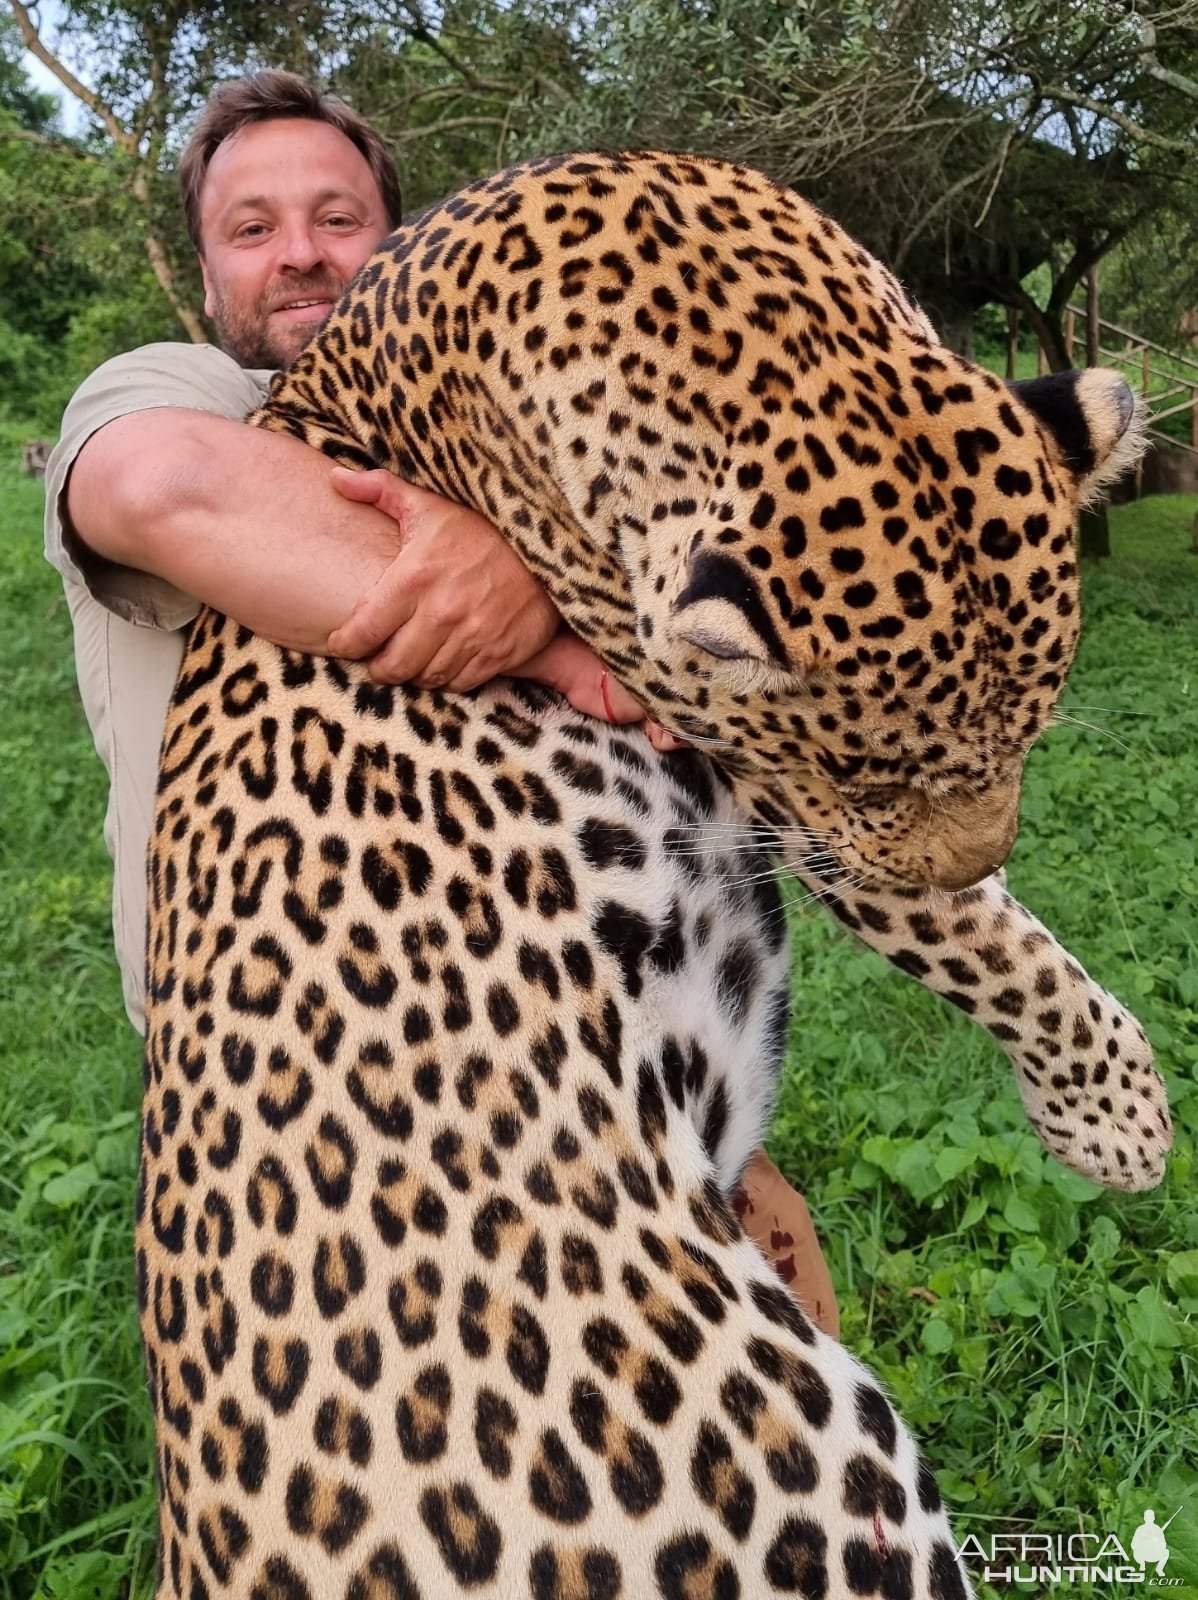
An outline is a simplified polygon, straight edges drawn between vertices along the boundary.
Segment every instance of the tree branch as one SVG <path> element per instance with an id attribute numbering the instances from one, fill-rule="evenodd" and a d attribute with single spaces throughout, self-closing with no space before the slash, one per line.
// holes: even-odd
<path id="1" fill-rule="evenodd" d="M 412 25 L 414 36 L 437 54 L 456 72 L 469 87 L 480 93 L 512 94 L 513 85 L 479 78 L 472 69 L 459 60 L 433 31 L 419 6 L 411 0 L 401 0 L 401 7 Z"/>
<path id="2" fill-rule="evenodd" d="M 129 159 L 132 167 L 130 190 L 142 211 L 145 223 L 143 243 L 149 263 L 160 288 L 188 336 L 195 343 L 207 343 L 207 335 L 201 318 L 182 298 L 166 249 L 154 226 L 150 187 L 154 141 L 152 134 L 150 152 L 142 150 L 137 134 L 125 127 L 112 109 L 51 52 L 41 39 L 29 7 L 20 0 L 8 0 L 27 48 L 58 80 L 69 92 L 96 115 L 105 127 L 118 150 Z M 162 66 L 156 64 L 155 87 L 147 104 L 143 127 L 151 124 Z"/>
<path id="3" fill-rule="evenodd" d="M 1198 100 L 1198 81 L 1162 66 L 1156 56 L 1156 29 L 1150 21 L 1142 20 L 1141 25 L 1142 50 L 1141 55 L 1145 70 L 1152 78 L 1190 98 Z"/>
<path id="4" fill-rule="evenodd" d="M 132 135 L 125 129 L 112 109 L 92 90 L 82 83 L 66 65 L 55 57 L 42 40 L 31 13 L 31 9 L 20 0 L 8 0 L 27 49 L 47 68 L 70 93 L 95 114 L 103 124 L 116 145 L 126 154 L 137 155 L 137 147 Z"/>
<path id="5" fill-rule="evenodd" d="M 1138 143 L 1192 157 L 1193 145 L 1187 141 L 1171 139 L 1148 130 L 1115 107 L 1059 85 L 1043 87 L 1042 98 L 1053 99 L 1087 110 L 1119 127 Z"/>
<path id="6" fill-rule="evenodd" d="M 995 194 L 1004 174 L 1009 157 L 1017 136 L 1017 125 L 1012 123 L 1007 130 L 995 161 L 994 174 L 981 209 L 973 224 L 974 228 L 979 228 L 989 212 Z"/>
<path id="7" fill-rule="evenodd" d="M 138 166 L 134 171 L 131 184 L 131 191 L 146 217 L 146 229 L 143 242 L 151 268 L 163 293 L 191 341 L 197 344 L 208 343 L 207 333 L 201 318 L 182 298 L 166 249 L 153 226 L 148 173 L 145 166 Z"/>
<path id="8" fill-rule="evenodd" d="M 422 127 L 404 129 L 397 137 L 400 142 L 409 142 L 438 135 L 461 128 L 483 126 L 507 128 L 507 119 L 503 117 L 479 114 L 447 118 L 433 124 Z"/>
<path id="9" fill-rule="evenodd" d="M 941 193 L 910 229 L 896 253 L 893 265 L 895 272 L 901 274 L 907 257 L 919 238 L 936 217 L 949 209 L 958 196 L 973 187 L 993 171 L 994 178 L 975 226 L 979 225 L 987 213 L 1012 149 L 1025 141 L 1030 130 L 1026 127 L 1020 130 L 1018 123 L 1011 123 L 997 152 L 978 167 L 962 176 Z"/>
<path id="10" fill-rule="evenodd" d="M 1053 287 L 1048 304 L 1048 312 L 1062 313 L 1088 271 L 1095 266 L 1117 245 L 1159 209 L 1155 204 L 1146 204 L 1123 222 L 1110 228 L 1098 238 L 1080 241 L 1074 256 L 1062 270 Z"/>
<path id="11" fill-rule="evenodd" d="M 54 139 L 23 128 L 0 128 L 0 140 L 26 143 L 58 153 L 65 154 L 92 164 L 99 164 L 99 159 L 95 153 L 79 145 L 64 139 Z"/>

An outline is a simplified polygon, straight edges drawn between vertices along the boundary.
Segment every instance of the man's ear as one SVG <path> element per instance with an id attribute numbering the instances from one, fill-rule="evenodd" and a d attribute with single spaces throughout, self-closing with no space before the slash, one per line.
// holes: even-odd
<path id="1" fill-rule="evenodd" d="M 204 312 L 210 319 L 213 315 L 213 292 L 210 278 L 205 259 L 201 253 L 197 258 L 199 263 L 205 295 L 204 302 Z"/>
<path id="2" fill-rule="evenodd" d="M 672 632 L 704 653 L 722 660 L 751 660 L 783 670 L 794 670 L 773 620 L 754 579 L 738 559 L 726 552 L 701 546 L 688 557 L 684 586 L 670 606 Z"/>
<path id="3" fill-rule="evenodd" d="M 1146 446 L 1144 425 L 1133 392 L 1119 374 L 1108 369 L 1092 368 L 1014 382 L 1009 387 L 1034 414 L 1055 440 L 1063 463 L 1077 482 L 1079 502 L 1083 506 L 1098 498 L 1104 488 L 1137 463 Z"/>

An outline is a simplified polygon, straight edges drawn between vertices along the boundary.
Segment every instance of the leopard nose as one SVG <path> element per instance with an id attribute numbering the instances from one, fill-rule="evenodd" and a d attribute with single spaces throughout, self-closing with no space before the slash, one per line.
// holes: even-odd
<path id="1" fill-rule="evenodd" d="M 1018 829 L 1018 789 L 1013 789 L 988 796 L 985 802 L 971 801 L 956 811 L 949 811 L 940 816 L 930 851 L 932 870 L 930 878 L 931 886 L 951 891 L 967 889 L 989 877 L 1005 863 L 1013 847 Z"/>
<path id="2" fill-rule="evenodd" d="M 1006 858 L 987 861 L 962 862 L 954 866 L 936 870 L 932 877 L 930 886 L 952 892 L 964 890 L 972 887 L 988 878 L 1002 866 Z"/>

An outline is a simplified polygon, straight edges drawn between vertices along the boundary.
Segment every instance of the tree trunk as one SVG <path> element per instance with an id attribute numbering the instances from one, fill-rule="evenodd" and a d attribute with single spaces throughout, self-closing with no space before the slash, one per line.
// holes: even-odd
<path id="1" fill-rule="evenodd" d="M 1108 508 L 1104 505 L 1081 511 L 1079 518 L 1079 547 L 1082 560 L 1101 560 L 1111 555 Z"/>
<path id="2" fill-rule="evenodd" d="M 1007 328 L 1006 377 L 1008 381 L 1013 381 L 1017 375 L 1017 366 L 1019 327 L 1019 310 L 1014 307 L 1007 307 Z"/>
<path id="3" fill-rule="evenodd" d="M 1086 361 L 1088 366 L 1093 367 L 1099 365 L 1099 346 L 1098 267 L 1097 263 L 1089 268 L 1086 279 Z"/>
<path id="4" fill-rule="evenodd" d="M 1072 366 L 1064 324 L 1059 318 L 1044 316 L 1038 329 L 1050 372 L 1057 373 L 1071 370 Z"/>
<path id="5" fill-rule="evenodd" d="M 148 176 L 145 167 L 139 167 L 134 174 L 130 189 L 145 214 L 145 230 L 143 241 L 149 263 L 160 288 L 191 341 L 198 344 L 207 343 L 207 333 L 200 314 L 181 297 L 166 249 L 154 226 Z"/>
<path id="6" fill-rule="evenodd" d="M 1040 307 L 1026 295 L 1021 295 L 1018 305 L 1036 334 L 1042 357 L 1050 372 L 1056 373 L 1070 370 L 1072 365 L 1069 355 L 1067 340 L 1063 317 L 1052 308 L 1045 309 Z"/>
<path id="7" fill-rule="evenodd" d="M 142 148 L 141 134 L 134 130 L 156 109 L 161 98 L 165 67 L 158 73 L 152 93 L 128 126 L 113 108 L 85 84 L 52 53 L 41 38 L 35 7 L 21 0 L 9 1 L 26 48 L 65 88 L 103 123 L 115 147 L 132 163 L 131 192 L 144 214 L 144 244 L 148 261 L 161 290 L 192 342 L 206 343 L 206 331 L 200 313 L 181 298 L 166 247 L 155 228 L 149 182 L 154 156 Z"/>

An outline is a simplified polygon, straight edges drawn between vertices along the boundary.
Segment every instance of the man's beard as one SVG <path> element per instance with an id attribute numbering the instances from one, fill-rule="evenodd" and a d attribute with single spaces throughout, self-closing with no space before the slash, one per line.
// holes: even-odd
<path id="1" fill-rule="evenodd" d="M 273 318 L 272 312 L 282 303 L 311 298 L 330 298 L 333 303 L 339 300 L 346 286 L 344 280 L 327 274 L 269 289 L 248 307 L 238 305 L 226 299 L 219 289 L 214 288 L 212 315 L 221 348 L 243 368 L 275 370 L 289 366 L 320 329 L 324 322 L 290 324 Z"/>

